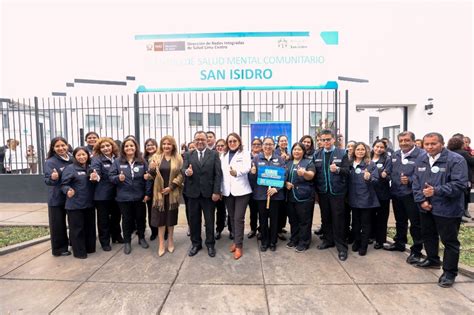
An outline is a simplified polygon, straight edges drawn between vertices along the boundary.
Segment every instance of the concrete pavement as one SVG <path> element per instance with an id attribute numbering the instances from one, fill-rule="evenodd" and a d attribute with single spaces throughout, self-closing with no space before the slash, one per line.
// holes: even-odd
<path id="1" fill-rule="evenodd" d="M 474 280 L 460 275 L 452 289 L 440 289 L 436 283 L 441 272 L 437 270 L 420 270 L 405 263 L 406 253 L 369 249 L 367 256 L 363 257 L 351 252 L 347 261 L 339 262 L 335 248 L 322 251 L 316 249 L 319 239 L 313 235 L 313 243 L 308 251 L 301 253 L 285 248 L 285 242 L 280 242 L 276 252 L 260 253 L 256 239 L 244 239 L 244 256 L 236 262 L 228 251 L 231 242 L 226 231 L 216 245 L 217 256 L 211 259 L 203 249 L 194 257 L 187 257 L 187 251 L 191 243 L 186 235 L 186 225 L 181 225 L 176 228 L 175 252 L 158 258 L 156 241 L 151 243 L 150 249 L 141 249 L 133 239 L 131 255 L 123 255 L 122 245 L 114 244 L 112 252 L 103 252 L 98 244 L 97 251 L 84 261 L 71 257 L 55 257 L 51 255 L 49 241 L 0 257 L 0 314 L 30 313 L 39 314 L 117 314 L 257 313 L 261 314 L 338 313 L 390 314 L 395 313 L 473 314 L 474 306 Z M 22 216 L 33 220 L 33 213 L 45 212 L 47 221 L 47 211 L 37 205 L 32 205 L 30 211 L 2 216 L 0 223 L 19 221 Z"/>

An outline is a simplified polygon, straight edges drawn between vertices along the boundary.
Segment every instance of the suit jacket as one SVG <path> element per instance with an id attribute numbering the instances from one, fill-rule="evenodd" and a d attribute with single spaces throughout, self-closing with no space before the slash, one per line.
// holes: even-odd
<path id="1" fill-rule="evenodd" d="M 201 162 L 199 161 L 198 150 L 194 150 L 191 152 L 185 152 L 183 164 L 181 171 L 186 180 L 185 181 L 185 186 L 186 196 L 190 198 L 197 198 L 201 196 L 209 199 L 213 193 L 219 194 L 221 193 L 222 173 L 221 164 L 219 154 L 217 151 L 206 149 Z M 184 174 L 189 165 L 192 165 L 193 175 L 188 177 Z"/>

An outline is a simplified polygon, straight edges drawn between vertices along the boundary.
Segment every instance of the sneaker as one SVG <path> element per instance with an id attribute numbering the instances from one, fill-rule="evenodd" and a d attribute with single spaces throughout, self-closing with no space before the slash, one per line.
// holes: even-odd
<path id="1" fill-rule="evenodd" d="M 296 246 L 295 250 L 297 253 L 301 253 L 305 251 L 306 251 L 307 248 L 306 247 L 302 245 L 297 245 L 299 246 Z"/>
<path id="2" fill-rule="evenodd" d="M 291 241 L 287 243 L 286 246 L 286 247 L 291 249 L 296 247 L 296 245 Z"/>

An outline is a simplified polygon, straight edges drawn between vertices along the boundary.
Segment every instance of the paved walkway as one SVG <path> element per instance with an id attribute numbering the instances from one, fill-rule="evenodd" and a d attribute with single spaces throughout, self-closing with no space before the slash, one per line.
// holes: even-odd
<path id="1" fill-rule="evenodd" d="M 218 255 L 211 259 L 204 250 L 194 257 L 188 257 L 187 253 L 190 243 L 186 235 L 186 227 L 182 225 L 176 228 L 175 252 L 158 258 L 156 241 L 152 243 L 150 249 L 142 249 L 133 240 L 131 256 L 124 255 L 121 245 L 114 244 L 112 252 L 103 252 L 98 245 L 97 252 L 85 260 L 76 259 L 71 256 L 58 258 L 51 255 L 49 242 L 44 243 L 0 257 L 0 314 L 18 313 L 53 314 L 75 313 L 94 314 L 112 313 L 133 314 L 248 313 L 338 313 L 390 314 L 395 313 L 426 314 L 472 314 L 474 310 L 474 280 L 460 275 L 452 289 L 440 289 L 436 284 L 441 271 L 435 270 L 420 270 L 405 263 L 406 253 L 369 249 L 367 256 L 361 257 L 351 251 L 347 261 L 339 262 L 335 248 L 321 251 L 314 248 L 321 241 L 314 235 L 312 246 L 308 251 L 300 254 L 286 248 L 281 242 L 275 252 L 260 253 L 256 239 L 244 240 L 244 256 L 238 261 L 234 260 L 228 250 L 230 243 L 226 231 L 216 245 Z M 32 220 L 41 212 L 47 213 L 42 205 L 31 205 L 31 211 L 6 211 L 7 205 L 0 206 L 0 223 L 19 221 L 20 216 Z"/>

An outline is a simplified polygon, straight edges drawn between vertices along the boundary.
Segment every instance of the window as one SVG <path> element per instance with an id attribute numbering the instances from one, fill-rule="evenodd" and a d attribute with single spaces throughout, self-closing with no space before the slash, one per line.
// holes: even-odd
<path id="1" fill-rule="evenodd" d="M 320 127 L 322 123 L 322 112 L 312 111 L 310 113 L 310 126 L 309 130 L 311 136 L 315 136 L 317 131 Z"/>
<path id="2" fill-rule="evenodd" d="M 122 129 L 122 121 L 121 116 L 113 115 L 107 115 L 106 118 L 105 124 L 107 129 Z"/>
<path id="3" fill-rule="evenodd" d="M 139 124 L 140 128 L 146 127 L 150 127 L 150 114 L 145 113 L 140 113 L 139 116 Z"/>
<path id="4" fill-rule="evenodd" d="M 254 112 L 250 112 L 242 111 L 241 114 L 242 125 L 249 125 L 253 122 L 255 122 L 255 114 Z"/>
<path id="5" fill-rule="evenodd" d="M 189 125 L 192 126 L 203 126 L 203 114 L 198 112 L 189 112 Z"/>
<path id="6" fill-rule="evenodd" d="M 3 129 L 9 129 L 9 118 L 7 113 L 3 113 L 2 116 L 2 121 Z"/>
<path id="7" fill-rule="evenodd" d="M 221 114 L 219 113 L 209 113 L 208 116 L 208 126 L 211 127 L 220 127 L 221 125 Z"/>
<path id="8" fill-rule="evenodd" d="M 263 122 L 266 121 L 272 121 L 272 113 L 270 112 L 260 112 L 259 115 L 259 121 Z"/>
<path id="9" fill-rule="evenodd" d="M 156 117 L 156 127 L 161 127 L 168 128 L 171 126 L 171 122 L 170 115 L 168 114 L 157 114 Z"/>
<path id="10" fill-rule="evenodd" d="M 334 112 L 327 112 L 326 114 L 327 119 L 327 123 L 326 128 L 332 128 L 334 126 L 335 118 Z"/>
<path id="11" fill-rule="evenodd" d="M 86 128 L 89 130 L 92 130 L 101 129 L 101 126 L 100 115 L 85 115 L 86 124 Z"/>

